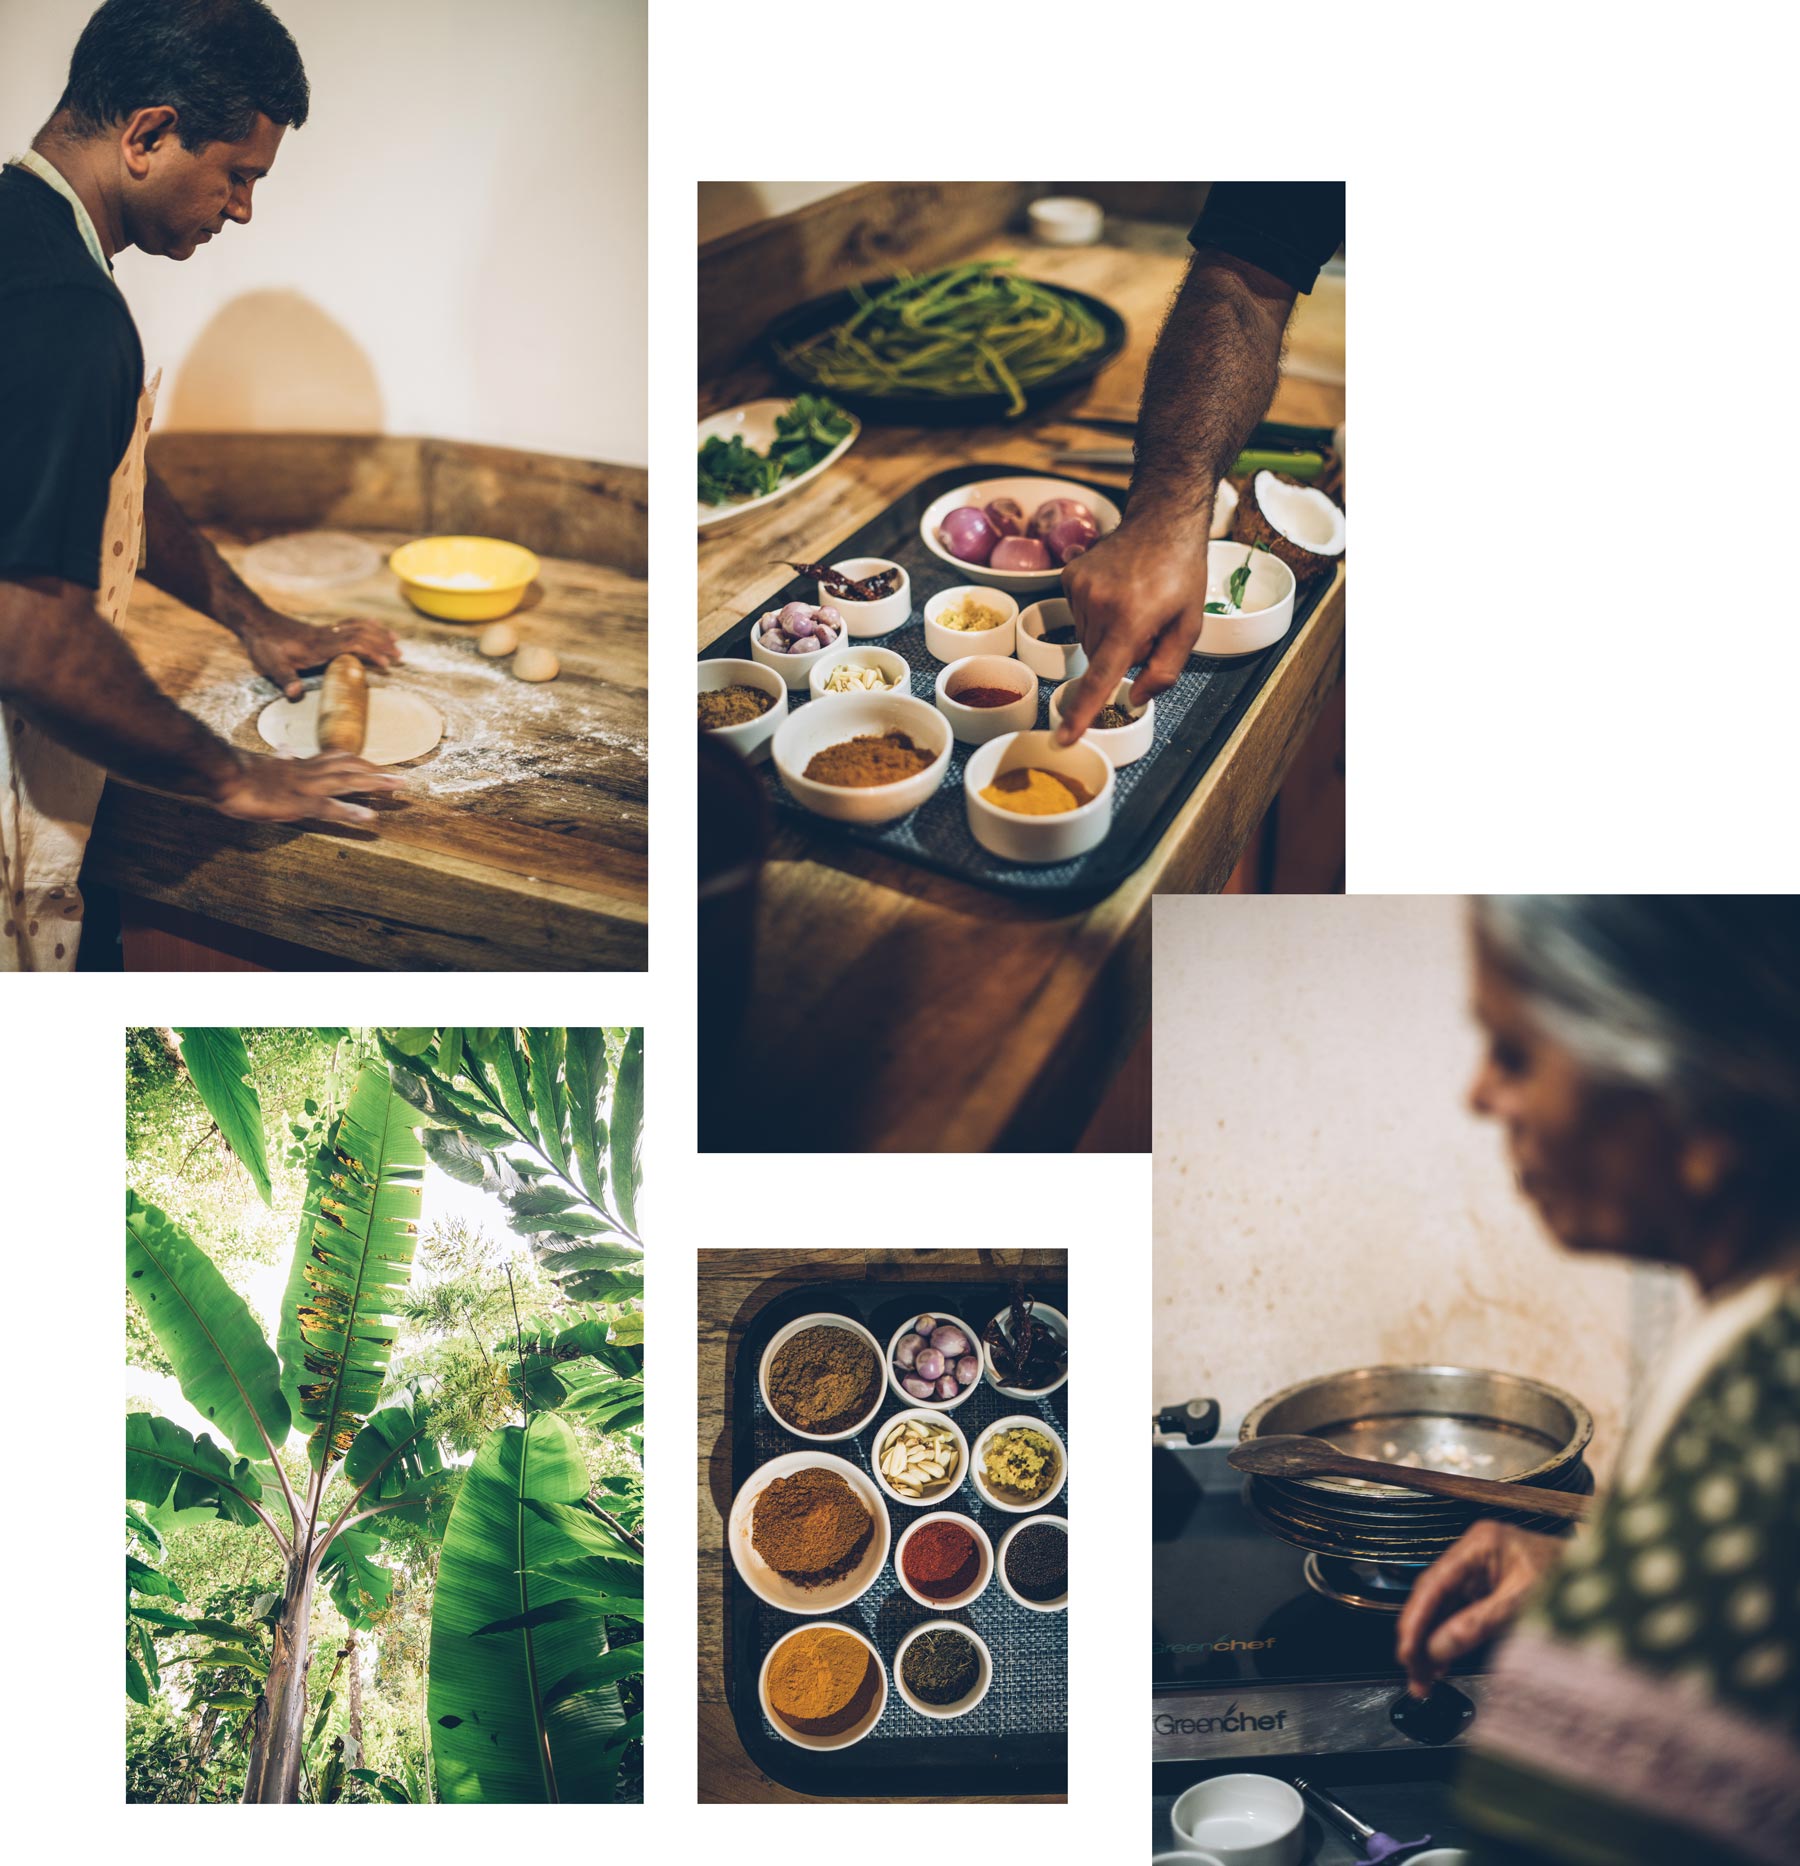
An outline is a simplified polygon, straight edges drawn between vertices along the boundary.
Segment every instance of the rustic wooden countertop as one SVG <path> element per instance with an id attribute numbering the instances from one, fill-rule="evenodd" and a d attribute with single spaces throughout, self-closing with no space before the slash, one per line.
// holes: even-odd
<path id="1" fill-rule="evenodd" d="M 400 639 L 404 664 L 386 678 L 420 693 L 446 715 L 446 736 L 435 751 L 406 768 L 408 790 L 377 803 L 379 830 L 234 822 L 196 804 L 109 780 L 85 871 L 108 886 L 374 968 L 512 970 L 642 969 L 647 959 L 647 610 L 645 581 L 607 567 L 551 557 L 514 618 L 523 639 L 552 646 L 563 664 L 557 681 L 530 685 L 475 652 L 475 626 L 438 623 L 409 607 L 384 559 L 406 533 L 358 530 L 382 551 L 384 568 L 363 582 L 316 597 L 263 590 L 283 612 L 320 622 L 364 614 L 387 623 Z M 236 745 L 265 752 L 255 720 L 277 690 L 252 670 L 232 635 L 140 578 L 124 630 L 159 688 Z M 248 540 L 211 528 L 224 556 L 238 564 Z"/>
<path id="2" fill-rule="evenodd" d="M 1215 891 L 1227 880 L 1343 669 L 1343 569 L 1145 864 L 1106 899 L 1060 914 L 793 828 L 779 828 L 762 881 L 752 996 L 741 1051 L 754 1060 L 762 1088 L 746 1106 L 779 1106 L 785 1084 L 829 1102 L 833 1146 L 850 1150 L 1062 1149 L 1071 1145 L 1148 1020 L 1150 905 L 1155 894 Z M 1060 446 L 1126 445 L 1059 411 L 1055 417 L 971 430 L 866 426 L 850 452 L 818 480 L 749 519 L 699 534 L 699 645 L 704 650 L 792 575 L 775 561 L 817 558 L 927 476 L 962 461 L 997 460 L 1109 483 L 1096 469 L 1049 467 Z M 1033 276 L 1083 289 L 1111 303 L 1127 321 L 1129 344 L 1081 398 L 1075 415 L 1133 419 L 1156 333 L 1185 268 L 1188 249 L 1179 231 L 1109 223 L 1108 244 L 1059 250 L 1008 239 L 984 241 L 967 256 L 1016 257 Z M 1272 421 L 1331 426 L 1343 418 L 1344 388 L 1312 377 L 1342 367 L 1343 279 L 1329 275 L 1297 306 Z M 756 365 L 702 386 L 701 414 L 776 391 L 771 375 Z M 782 1144 L 736 1135 L 731 1147 Z"/>
<path id="3" fill-rule="evenodd" d="M 975 1270 L 1004 1283 L 1014 1268 L 1044 1267 L 1066 1276 L 1068 1254 L 1060 1250 L 941 1249 L 846 1253 L 817 1250 L 701 1249 L 698 1253 L 698 1547 L 699 1551 L 698 1688 L 699 1799 L 703 1802 L 819 1802 L 771 1780 L 748 1757 L 739 1741 L 731 1708 L 726 1666 L 728 1567 L 723 1530 L 733 1496 L 730 1402 L 738 1340 L 758 1311 L 787 1290 L 812 1283 L 854 1280 L 941 1282 Z M 986 1797 L 970 1799 L 1062 1801 L 1065 1797 Z"/>

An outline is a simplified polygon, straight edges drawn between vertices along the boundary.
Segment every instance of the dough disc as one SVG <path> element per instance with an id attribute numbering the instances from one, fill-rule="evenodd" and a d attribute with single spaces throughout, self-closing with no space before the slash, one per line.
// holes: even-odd
<path id="1" fill-rule="evenodd" d="M 421 757 L 436 746 L 444 731 L 443 715 L 428 702 L 405 689 L 370 686 L 368 716 L 363 759 L 378 765 L 400 764 Z M 275 749 L 300 758 L 318 754 L 317 728 L 321 694 L 319 688 L 309 689 L 297 703 L 278 697 L 263 710 L 257 721 L 260 736 Z"/>

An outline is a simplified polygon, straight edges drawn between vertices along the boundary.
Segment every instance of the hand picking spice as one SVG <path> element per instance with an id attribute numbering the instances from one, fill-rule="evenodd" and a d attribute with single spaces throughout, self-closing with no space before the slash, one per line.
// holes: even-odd
<path id="1" fill-rule="evenodd" d="M 847 1328 L 823 1324 L 803 1329 L 781 1345 L 772 1358 L 768 1375 L 769 1402 L 781 1421 L 805 1433 L 823 1434 L 844 1431 L 855 1425 L 875 1404 L 882 1381 L 878 1358 L 865 1340 Z"/>
<path id="2" fill-rule="evenodd" d="M 880 1678 L 867 1647 L 847 1633 L 830 1625 L 803 1629 L 787 1638 L 775 1652 L 766 1677 L 770 1707 L 780 1721 L 801 1734 L 822 1737 L 842 1735 L 860 1723 L 874 1705 Z"/>
<path id="3" fill-rule="evenodd" d="M 907 1538 L 900 1562 L 905 1578 L 918 1593 L 936 1602 L 958 1598 L 974 1586 L 981 1572 L 982 1561 L 980 1548 L 972 1532 L 956 1520 L 926 1521 Z"/>
<path id="4" fill-rule="evenodd" d="M 873 1535 L 874 1522 L 858 1494 L 834 1471 L 812 1466 L 771 1482 L 756 1498 L 752 1516 L 751 1546 L 767 1565 L 803 1589 L 824 1586 L 851 1572 L 861 1560 Z"/>
<path id="5" fill-rule="evenodd" d="M 1143 715 L 1115 703 L 1109 703 L 1100 710 L 1093 723 L 1094 727 L 1101 730 L 1121 730 L 1133 724 Z"/>
<path id="6" fill-rule="evenodd" d="M 946 1629 L 935 1629 L 920 1634 L 908 1647 L 901 1664 L 901 1674 L 908 1689 L 921 1701 L 938 1708 L 956 1703 L 975 1689 L 980 1677 L 980 1659 L 974 1644 L 962 1633 Z"/>
<path id="7" fill-rule="evenodd" d="M 1061 1599 L 1068 1591 L 1067 1532 L 1061 1526 L 1045 1522 L 1032 1524 L 1019 1532 L 1008 1545 L 1005 1560 L 1005 1577 L 1017 1593 L 1027 1600 L 1040 1603 Z"/>
<path id="8" fill-rule="evenodd" d="M 738 684 L 703 692 L 698 694 L 698 724 L 701 731 L 712 731 L 747 723 L 761 716 L 774 704 L 774 696 L 757 688 Z"/>
<path id="9" fill-rule="evenodd" d="M 1001 773 L 979 793 L 983 799 L 1001 809 L 1024 816 L 1043 816 L 1069 813 L 1092 800 L 1094 794 L 1076 779 L 1034 767 L 1020 767 Z"/>
<path id="10" fill-rule="evenodd" d="M 843 787 L 867 788 L 895 782 L 927 769 L 937 755 L 915 745 L 907 733 L 891 728 L 882 735 L 863 735 L 825 748 L 813 755 L 802 774 L 811 781 Z"/>

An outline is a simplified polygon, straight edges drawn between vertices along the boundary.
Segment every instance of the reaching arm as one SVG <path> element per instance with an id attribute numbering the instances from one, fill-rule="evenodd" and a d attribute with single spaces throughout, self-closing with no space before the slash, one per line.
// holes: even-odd
<path id="1" fill-rule="evenodd" d="M 0 691 L 49 736 L 109 771 L 157 789 L 198 797 L 229 816 L 277 821 L 311 818 L 357 824 L 373 821 L 371 810 L 339 800 L 342 793 L 396 790 L 401 781 L 357 759 L 334 755 L 303 761 L 256 757 L 239 752 L 161 694 L 121 634 L 94 610 L 91 590 L 57 578 L 0 579 Z"/>
<path id="2" fill-rule="evenodd" d="M 1136 705 L 1173 685 L 1202 631 L 1206 595 L 1208 535 L 1216 485 L 1266 412 L 1276 391 L 1282 334 L 1296 294 L 1291 287 L 1251 264 L 1214 249 L 1197 252 L 1153 351 L 1140 408 L 1131 496 L 1126 517 L 1115 532 L 1067 566 L 1063 580 L 1091 666 L 1064 709 L 1063 743 L 1079 738 L 1133 663 L 1142 667 L 1131 694 Z"/>
<path id="3" fill-rule="evenodd" d="M 144 511 L 148 544 L 147 577 L 159 587 L 238 635 L 252 664 L 294 700 L 304 691 L 299 675 L 306 669 L 322 666 L 338 653 L 351 652 L 382 670 L 399 661 L 399 648 L 390 630 L 376 622 L 359 619 L 331 625 L 308 624 L 281 614 L 255 595 L 190 519 L 152 468 L 147 471 Z"/>

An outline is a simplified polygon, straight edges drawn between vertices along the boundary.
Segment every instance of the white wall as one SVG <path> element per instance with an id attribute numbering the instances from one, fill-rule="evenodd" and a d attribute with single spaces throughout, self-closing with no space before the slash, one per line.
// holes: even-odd
<path id="1" fill-rule="evenodd" d="M 1451 1361 L 1531 1374 L 1571 1390 L 1596 1414 L 1595 1467 L 1608 1469 L 1646 1364 L 1660 1355 L 1685 1300 L 1671 1276 L 1606 1260 L 1573 1258 L 1554 1245 L 1512 1183 L 1499 1130 L 1468 1113 L 1463 1098 L 1480 1046 L 1469 1015 L 1463 903 L 1446 897 L 1234 897 L 1159 899 L 1154 924 L 1155 1247 L 1153 1360 L 1156 1404 L 1216 1396 L 1231 1431 L 1256 1401 L 1310 1376 L 1363 1364 Z"/>
<path id="2" fill-rule="evenodd" d="M 647 156 L 645 0 L 274 0 L 306 63 L 314 98 L 307 126 L 289 134 L 248 229 L 232 228 L 181 266 L 133 252 L 120 256 L 117 275 L 141 328 L 148 365 L 165 369 L 158 425 L 236 429 L 341 429 L 435 436 L 635 464 L 647 462 Z M 8 155 L 24 148 L 55 102 L 91 0 L 0 0 L 0 143 Z"/>

